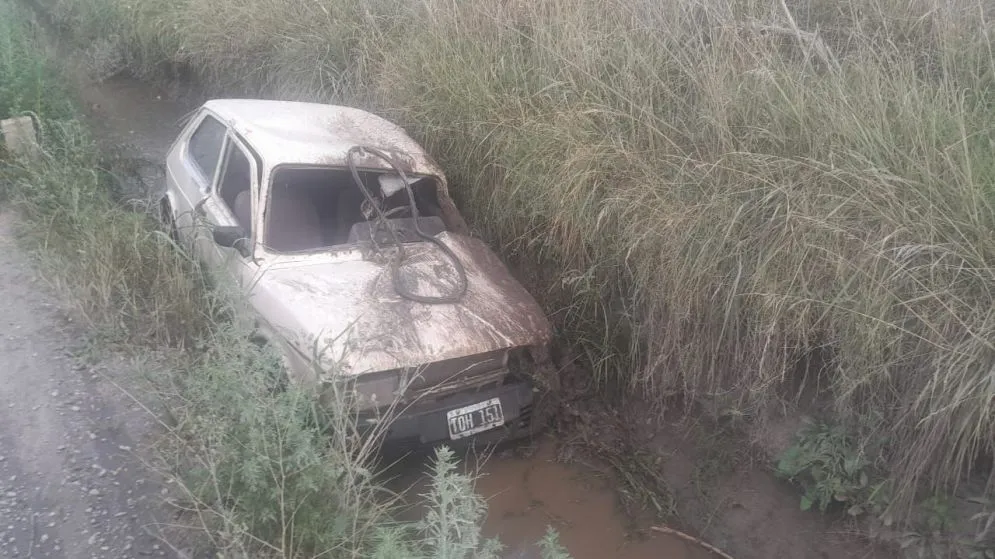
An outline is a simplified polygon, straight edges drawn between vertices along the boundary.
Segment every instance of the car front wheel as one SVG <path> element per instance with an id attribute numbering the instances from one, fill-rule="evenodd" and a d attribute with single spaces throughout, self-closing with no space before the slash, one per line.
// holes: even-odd
<path id="1" fill-rule="evenodd" d="M 170 203 L 166 198 L 163 198 L 159 205 L 159 222 L 163 228 L 164 231 L 168 233 L 171 239 L 175 242 L 179 242 L 179 236 L 177 227 Z"/>

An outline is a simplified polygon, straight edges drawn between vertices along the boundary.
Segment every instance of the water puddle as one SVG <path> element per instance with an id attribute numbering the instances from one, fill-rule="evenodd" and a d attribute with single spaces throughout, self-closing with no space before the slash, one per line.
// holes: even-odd
<path id="1" fill-rule="evenodd" d="M 556 462 L 552 444 L 544 441 L 533 455 L 527 458 L 492 455 L 475 467 L 473 456 L 465 458 L 466 468 L 478 471 L 476 489 L 488 502 L 488 516 L 484 526 L 484 536 L 499 538 L 505 546 L 505 559 L 536 559 L 540 557 L 535 543 L 543 537 L 549 525 L 557 530 L 561 541 L 574 559 L 705 559 L 714 557 L 704 550 L 675 537 L 663 534 L 639 535 L 629 533 L 624 516 L 617 509 L 616 495 L 609 481 L 586 469 Z M 409 497 L 424 492 L 424 479 L 413 480 L 406 474 Z M 413 466 L 424 472 L 427 465 Z"/>

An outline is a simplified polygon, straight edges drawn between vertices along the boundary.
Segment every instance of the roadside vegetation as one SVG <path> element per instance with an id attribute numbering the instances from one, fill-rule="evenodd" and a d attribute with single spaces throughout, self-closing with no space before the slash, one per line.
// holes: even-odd
<path id="1" fill-rule="evenodd" d="M 172 498 L 181 522 L 204 536 L 212 552 L 228 557 L 498 558 L 501 544 L 480 535 L 487 505 L 474 491 L 472 478 L 462 473 L 452 452 L 442 449 L 437 454 L 424 504 L 425 516 L 420 522 L 397 522 L 398 498 L 382 486 L 374 454 L 376 439 L 359 437 L 347 404 L 317 409 L 313 395 L 299 389 L 273 390 L 273 377 L 279 373 L 280 359 L 271 349 L 253 344 L 240 297 L 207 280 L 210 272 L 198 268 L 159 226 L 154 217 L 155 204 L 119 199 L 120 161 L 100 152 L 75 114 L 57 62 L 48 57 L 27 12 L 9 0 L 0 0 L 0 118 L 29 114 L 37 125 L 41 150 L 36 158 L 20 159 L 0 151 L 0 211 L 17 211 L 24 246 L 36 254 L 44 277 L 62 294 L 80 319 L 104 343 L 146 358 L 146 376 L 123 388 L 122 397 L 132 397 L 157 417 L 163 436 L 148 464 L 180 489 Z M 539 544 L 546 558 L 568 557 L 552 532 Z"/>
<path id="2" fill-rule="evenodd" d="M 634 2 L 592 0 L 369 2 L 258 0 L 221 4 L 199 0 L 45 0 L 57 20 L 104 54 L 102 66 L 147 77 L 174 77 L 188 71 L 218 91 L 351 103 L 379 109 L 414 132 L 441 160 L 474 224 L 532 277 L 532 287 L 604 382 L 620 381 L 661 401 L 676 393 L 705 404 L 712 413 L 756 425 L 800 401 L 845 431 L 854 452 L 893 487 L 884 508 L 891 517 L 906 518 L 924 498 L 951 491 L 970 475 L 989 476 L 995 444 L 995 337 L 993 207 L 995 124 L 991 95 L 995 78 L 990 5 L 976 0 L 931 1 L 849 0 Z"/>

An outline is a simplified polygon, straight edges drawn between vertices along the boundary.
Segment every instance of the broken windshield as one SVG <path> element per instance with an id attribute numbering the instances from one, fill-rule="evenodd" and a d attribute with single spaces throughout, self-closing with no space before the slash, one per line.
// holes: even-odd
<path id="1" fill-rule="evenodd" d="M 272 249 L 281 252 L 307 251 L 355 243 L 380 238 L 376 230 L 375 211 L 356 186 L 349 171 L 340 168 L 302 167 L 278 168 L 273 175 L 266 217 L 266 238 L 262 242 Z M 397 223 L 399 231 L 404 232 L 406 223 L 411 217 L 409 202 L 400 177 L 383 171 L 360 171 L 360 177 L 369 190 L 375 194 L 375 199 L 386 216 Z M 436 179 L 428 176 L 413 176 L 409 178 L 413 190 L 422 229 L 435 234 L 445 230 L 438 201 Z"/>

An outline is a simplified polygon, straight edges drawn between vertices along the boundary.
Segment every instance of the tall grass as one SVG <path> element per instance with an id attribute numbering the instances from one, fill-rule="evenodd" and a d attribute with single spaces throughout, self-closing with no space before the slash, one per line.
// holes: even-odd
<path id="1" fill-rule="evenodd" d="M 399 498 L 387 491 L 377 477 L 376 436 L 360 436 L 346 394 L 319 408 L 316 395 L 297 386 L 274 391 L 274 378 L 282 373 L 283 361 L 274 348 L 252 342 L 252 316 L 239 295 L 226 289 L 223 281 L 206 282 L 207 272 L 200 270 L 140 206 L 124 207 L 112 195 L 115 185 L 106 160 L 73 115 L 57 68 L 33 33 L 25 12 L 8 0 L 0 1 L 0 77 L 12 77 L 0 91 L 0 116 L 19 114 L 26 98 L 36 99 L 31 112 L 41 132 L 39 155 L 24 160 L 0 153 L 0 183 L 7 195 L 4 211 L 16 210 L 24 245 L 38 255 L 43 274 L 75 308 L 75 314 L 112 341 L 137 350 L 158 350 L 177 345 L 165 362 L 153 360 L 144 385 L 129 381 L 119 387 L 157 417 L 164 431 L 149 464 L 177 486 L 179 521 L 202 531 L 211 547 L 202 552 L 227 557 L 321 557 L 449 559 L 497 559 L 502 544 L 480 534 L 487 504 L 474 491 L 472 478 L 458 471 L 455 455 L 447 449 L 438 450 L 425 503 L 426 518 L 416 523 L 394 521 Z M 544 557 L 567 557 L 553 534 L 538 543 Z"/>
<path id="2" fill-rule="evenodd" d="M 416 133 L 443 162 L 472 221 L 513 260 L 530 268 L 533 286 L 603 378 L 620 377 L 660 398 L 679 392 L 713 402 L 720 410 L 758 420 L 796 397 L 800 369 L 838 418 L 857 430 L 863 443 L 886 440 L 881 460 L 900 483 L 899 506 L 923 488 L 950 488 L 995 448 L 993 261 L 993 139 L 991 5 L 985 0 L 758 1 L 750 0 L 635 2 L 592 0 L 368 2 L 261 0 L 222 3 L 184 0 L 169 5 L 147 0 L 82 0 L 59 12 L 71 26 L 91 10 L 111 10 L 120 16 L 99 22 L 144 53 L 146 69 L 161 60 L 190 65 L 213 85 L 290 98 L 342 101 L 378 108 Z"/>
<path id="3" fill-rule="evenodd" d="M 70 110 L 65 89 L 61 86 L 54 69 L 35 53 L 25 50 L 24 46 L 34 42 L 34 28 L 23 24 L 24 18 L 10 4 L 0 4 L 0 120 L 26 112 L 50 115 L 54 118 L 67 116 Z"/>

